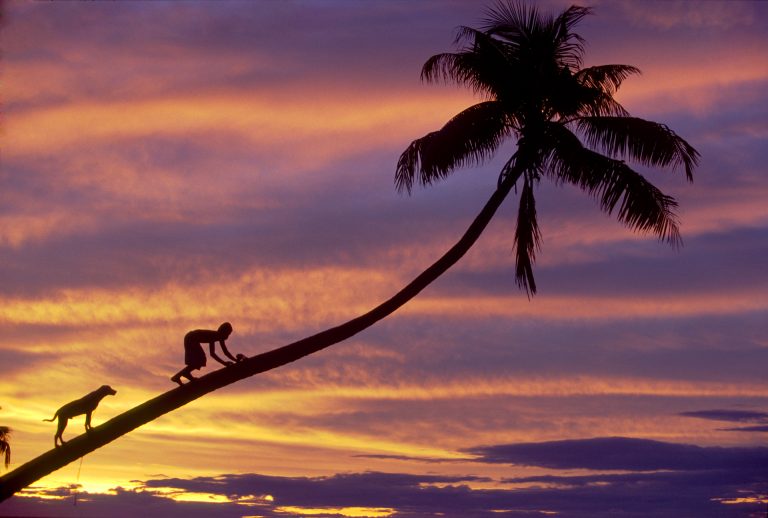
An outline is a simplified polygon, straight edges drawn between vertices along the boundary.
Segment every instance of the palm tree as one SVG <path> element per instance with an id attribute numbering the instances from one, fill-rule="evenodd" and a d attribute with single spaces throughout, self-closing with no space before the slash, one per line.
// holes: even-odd
<path id="1" fill-rule="evenodd" d="M 11 457 L 11 450 L 9 441 L 11 430 L 8 426 L 0 426 L 0 456 L 4 456 L 4 465 L 7 470 L 10 463 Z"/>
<path id="2" fill-rule="evenodd" d="M 154 419 L 208 393 L 258 373 L 277 368 L 349 338 L 396 311 L 457 262 L 472 247 L 516 183 L 522 181 L 515 237 L 516 279 L 531 296 L 536 290 L 532 268 L 540 237 L 536 219 L 534 188 L 542 177 L 575 184 L 597 198 L 602 209 L 610 213 L 616 209 L 619 220 L 636 230 L 648 231 L 673 244 L 680 240 L 674 212 L 676 200 L 663 194 L 624 162 L 624 158 L 649 166 L 683 167 L 690 181 L 699 154 L 665 125 L 630 117 L 612 96 L 625 78 L 638 70 L 622 64 L 580 69 L 583 50 L 581 38 L 571 30 L 591 10 L 574 6 L 555 16 L 544 16 L 535 9 L 512 3 L 500 3 L 488 11 L 483 29 L 460 28 L 457 41 L 466 43 L 457 53 L 440 54 L 427 60 L 421 76 L 428 81 L 444 79 L 466 84 L 486 99 L 456 115 L 443 128 L 412 142 L 398 160 L 395 178 L 396 188 L 410 192 L 415 183 L 428 185 L 452 172 L 455 168 L 487 159 L 508 138 L 517 138 L 517 149 L 502 168 L 495 191 L 461 238 L 443 256 L 392 297 L 366 313 L 343 324 L 209 374 L 159 396 L 30 461 L 0 478 L 0 501 L 34 481 Z"/>
<path id="3" fill-rule="evenodd" d="M 591 9 L 573 6 L 555 17 L 541 15 L 536 8 L 513 3 L 500 3 L 488 10 L 484 30 L 460 27 L 456 41 L 466 43 L 458 52 L 434 55 L 423 67 L 422 78 L 427 81 L 454 81 L 469 86 L 484 99 L 453 117 L 442 128 L 412 142 L 397 162 L 396 183 L 399 190 L 411 191 L 414 183 L 430 184 L 449 175 L 458 166 L 481 162 L 494 153 L 507 138 L 516 137 L 517 149 L 501 170 L 497 189 L 506 193 L 518 182 L 522 183 L 514 239 L 517 283 L 531 294 L 537 292 L 532 267 L 540 242 L 534 190 L 541 178 L 574 184 L 599 200 L 600 208 L 610 214 L 618 207 L 617 218 L 635 230 L 651 232 L 666 241 L 678 244 L 680 237 L 674 212 L 676 200 L 664 194 L 624 162 L 624 158 L 648 166 L 683 167 L 689 181 L 699 153 L 665 125 L 633 117 L 613 98 L 625 78 L 640 71 L 629 65 L 607 65 L 582 68 L 583 39 L 571 30 Z"/>

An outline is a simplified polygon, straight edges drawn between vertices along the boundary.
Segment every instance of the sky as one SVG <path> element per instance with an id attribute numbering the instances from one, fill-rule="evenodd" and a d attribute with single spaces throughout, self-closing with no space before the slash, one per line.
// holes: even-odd
<path id="1" fill-rule="evenodd" d="M 768 505 L 768 267 L 768 145 L 768 2 L 668 1 L 593 1 L 594 12 L 575 29 L 587 40 L 585 66 L 622 62 L 644 72 L 626 80 L 617 97 L 633 115 L 665 123 L 702 154 L 693 184 L 679 171 L 643 170 L 648 179 L 678 200 L 683 246 L 676 248 L 623 227 L 577 189 L 541 183 L 536 194 L 543 244 L 535 266 L 538 294 L 529 299 L 514 281 L 515 190 L 468 256 L 405 307 L 363 333 L 310 357 L 206 395 L 55 472 L 0 505 L 0 515 L 222 517 L 594 517 L 763 516 Z M 269 0 L 254 2 L 6 2 L 0 31 L 2 90 L 0 178 L 0 425 L 11 426 L 12 469 L 52 448 L 55 424 L 42 422 L 63 405 L 107 383 L 117 390 L 92 415 L 95 426 L 175 386 L 168 378 L 182 367 L 184 333 L 230 321 L 235 329 L 227 344 L 233 353 L 258 354 L 354 318 L 395 293 L 455 243 L 495 188 L 498 172 L 515 145 L 511 140 L 487 163 L 458 170 L 443 182 L 402 195 L 393 186 L 397 158 L 411 141 L 435 129 L 478 99 L 466 88 L 421 82 L 420 67 L 433 54 L 453 51 L 457 26 L 480 27 L 488 2 L 440 0 Z M 83 417 L 70 421 L 64 439 L 83 433 Z M 544 11 L 560 11 L 571 2 L 537 2 Z"/>

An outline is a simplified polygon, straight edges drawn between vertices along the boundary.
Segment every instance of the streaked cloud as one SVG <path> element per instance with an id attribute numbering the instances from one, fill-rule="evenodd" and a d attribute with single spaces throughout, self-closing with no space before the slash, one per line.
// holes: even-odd
<path id="1" fill-rule="evenodd" d="M 734 470 L 757 471 L 764 465 L 768 456 L 768 448 L 742 448 L 702 447 L 684 444 L 672 444 L 642 439 L 614 437 L 582 440 L 577 439 L 551 442 L 491 446 L 468 449 L 467 453 L 477 455 L 481 461 L 487 462 L 532 465 L 557 469 L 621 470 L 635 471 L 682 470 L 688 471 L 709 470 Z"/>
<path id="2" fill-rule="evenodd" d="M 672 0 L 668 2 L 643 4 L 630 1 L 617 2 L 621 9 L 634 21 L 667 30 L 682 26 L 700 29 L 709 29 L 713 28 L 726 29 L 742 26 L 749 26 L 759 22 L 759 14 L 754 3 L 742 1 L 730 2 L 711 2 L 703 3 L 686 0 Z"/>

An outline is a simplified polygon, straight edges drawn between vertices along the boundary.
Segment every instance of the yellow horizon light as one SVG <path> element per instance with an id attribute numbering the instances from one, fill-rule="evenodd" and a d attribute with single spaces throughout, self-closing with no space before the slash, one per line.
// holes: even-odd
<path id="1" fill-rule="evenodd" d="M 378 508 L 356 507 L 314 507 L 282 506 L 275 508 L 275 512 L 286 513 L 290 513 L 302 515 L 341 515 L 345 517 L 374 518 L 387 517 L 392 515 L 397 511 L 392 508 Z"/>

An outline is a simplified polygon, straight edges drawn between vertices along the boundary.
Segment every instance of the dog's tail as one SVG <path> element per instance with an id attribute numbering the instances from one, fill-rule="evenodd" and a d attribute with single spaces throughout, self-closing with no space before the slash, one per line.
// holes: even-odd
<path id="1" fill-rule="evenodd" d="M 56 419 L 58 415 L 58 410 L 51 419 L 43 419 L 42 421 L 52 422 Z"/>

